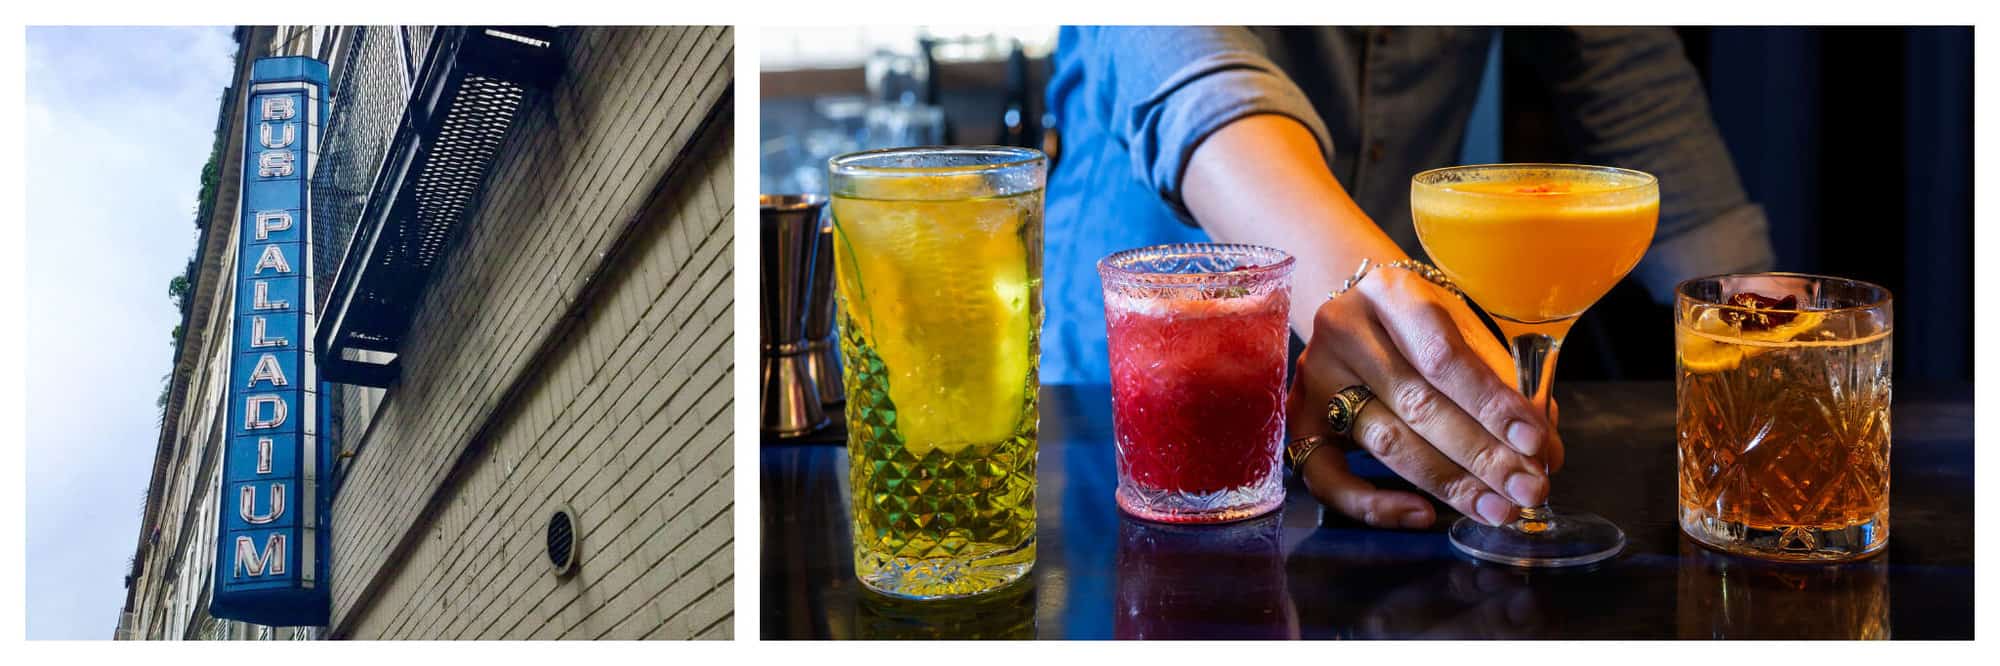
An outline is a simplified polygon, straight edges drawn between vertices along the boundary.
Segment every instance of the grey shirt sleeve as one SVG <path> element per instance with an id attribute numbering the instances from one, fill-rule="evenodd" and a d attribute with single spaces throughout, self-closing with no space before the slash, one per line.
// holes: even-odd
<path id="1" fill-rule="evenodd" d="M 1230 122 L 1252 115 L 1275 114 L 1297 119 L 1313 133 L 1327 159 L 1332 155 L 1331 135 L 1305 95 L 1267 56 L 1263 44 L 1249 30 L 1237 27 L 1080 27 L 1064 30 L 1064 49 L 1070 53 L 1069 74 L 1083 79 L 1068 89 L 1085 103 L 1098 106 L 1093 115 L 1105 119 L 1113 139 L 1126 149 L 1134 176 L 1150 186 L 1184 223 L 1194 223 L 1182 200 L 1182 180 L 1190 158 L 1203 140 Z"/>
<path id="2" fill-rule="evenodd" d="M 1535 71 L 1554 95 L 1554 105 L 1571 144 L 1587 161 L 1644 170 L 1660 178 L 1661 216 L 1652 247 L 1634 273 L 1657 302 L 1671 302 L 1673 288 L 1680 280 L 1716 273 L 1770 270 L 1776 262 L 1763 210 L 1749 200 L 1709 111 L 1706 94 L 1676 35 L 1668 28 L 1590 28 L 1508 31 L 1507 39 L 1523 39 L 1525 48 L 1532 49 Z"/>

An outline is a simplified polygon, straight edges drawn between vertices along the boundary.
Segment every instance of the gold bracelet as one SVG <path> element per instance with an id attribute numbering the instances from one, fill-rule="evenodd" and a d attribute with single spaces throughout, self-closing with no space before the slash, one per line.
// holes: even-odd
<path id="1" fill-rule="evenodd" d="M 1401 259 L 1378 265 L 1385 267 L 1407 270 L 1444 289 L 1461 298 L 1466 298 L 1464 294 L 1447 275 L 1432 265 L 1412 259 Z M 1328 300 L 1336 298 L 1355 287 L 1377 264 L 1372 263 L 1372 259 L 1364 258 L 1353 275 L 1346 280 L 1339 288 L 1329 293 Z"/>

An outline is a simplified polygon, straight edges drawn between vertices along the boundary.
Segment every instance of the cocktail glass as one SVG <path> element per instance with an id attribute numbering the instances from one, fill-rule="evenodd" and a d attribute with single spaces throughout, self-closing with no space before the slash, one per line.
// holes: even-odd
<path id="1" fill-rule="evenodd" d="M 836 281 L 850 462 L 855 572 L 863 585 L 887 595 L 924 599 L 972 596 L 998 589 L 1030 572 L 1035 561 L 1038 354 L 1045 157 L 1036 150 L 1000 147 L 930 147 L 882 150 L 838 156 L 829 162 Z"/>
<path id="2" fill-rule="evenodd" d="M 1778 560 L 1837 561 L 1861 558 L 1882 550 L 1888 541 L 1891 372 L 1893 314 L 1890 292 L 1876 285 L 1838 278 L 1772 273 L 1708 277 L 1683 282 L 1676 291 L 1677 413 L 1679 469 L 1679 521 L 1683 531 L 1701 543 L 1726 552 Z"/>
<path id="3" fill-rule="evenodd" d="M 1425 171 L 1412 178 L 1412 213 L 1418 235 L 1431 260 L 1494 320 L 1508 342 L 1516 364 L 1519 390 L 1546 411 L 1555 365 L 1562 340 L 1578 317 L 1630 271 L 1649 248 L 1657 221 L 1659 196 L 1657 180 L 1647 173 L 1607 167 L 1543 164 L 1506 164 L 1455 167 Z M 1455 522 L 1449 532 L 1453 546 L 1474 558 L 1524 567 L 1577 566 L 1616 556 L 1626 542 L 1622 530 L 1601 516 L 1546 504 L 1522 508 L 1515 521 L 1492 527 L 1468 517 Z"/>
<path id="4" fill-rule="evenodd" d="M 1098 263 L 1105 299 L 1118 475 L 1117 502 L 1127 513 L 1150 520 L 1180 523 L 1214 523 L 1249 518 L 1278 508 L 1284 497 L 1281 468 L 1288 333 L 1289 280 L 1294 260 L 1282 251 L 1258 246 L 1202 243 L 1157 246 L 1114 253 Z"/>

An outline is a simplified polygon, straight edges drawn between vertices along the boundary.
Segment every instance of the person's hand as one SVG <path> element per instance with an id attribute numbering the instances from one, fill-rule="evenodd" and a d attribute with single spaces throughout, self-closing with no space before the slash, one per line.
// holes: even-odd
<path id="1" fill-rule="evenodd" d="M 1547 469 L 1559 469 L 1563 452 L 1546 415 L 1512 388 L 1512 360 L 1466 302 L 1415 274 L 1395 268 L 1378 268 L 1343 296 L 1319 305 L 1303 299 L 1339 283 L 1363 256 L 1386 262 L 1402 258 L 1403 251 L 1361 210 L 1329 170 L 1321 145 L 1307 125 L 1282 114 L 1244 116 L 1216 131 L 1196 148 L 1183 176 L 1183 202 L 1205 231 L 1218 241 L 1256 244 L 1282 249 L 1298 260 L 1292 282 L 1299 287 L 1288 320 L 1309 343 L 1294 375 L 1288 407 L 1292 438 L 1327 434 L 1326 401 L 1344 387 L 1363 384 L 1378 396 L 1361 411 L 1349 438 L 1332 441 L 1306 459 L 1302 472 L 1308 489 L 1325 505 L 1376 527 L 1425 527 L 1437 518 L 1429 502 L 1415 493 L 1379 490 L 1347 470 L 1340 446 L 1364 447 L 1398 474 L 1459 510 L 1490 524 L 1510 521 L 1521 504 L 1542 502 L 1548 492 Z"/>
<path id="2" fill-rule="evenodd" d="M 1549 492 L 1547 472 L 1561 468 L 1562 445 L 1545 413 L 1515 390 L 1511 358 L 1465 301 L 1410 271 L 1377 265 L 1356 287 L 1318 307 L 1305 352 L 1300 356 L 1288 398 L 1289 437 L 1326 436 L 1325 446 L 1307 458 L 1301 473 L 1309 491 L 1326 506 L 1375 527 L 1423 528 L 1437 518 L 1429 502 L 1414 493 L 1380 489 L 1349 471 L 1341 449 L 1358 445 L 1405 479 L 1468 516 L 1494 526 L 1512 521 L 1519 508 L 1544 502 Z M 1352 385 L 1367 386 L 1376 396 L 1361 409 L 1345 439 L 1332 433 L 1326 415 L 1328 398 Z"/>

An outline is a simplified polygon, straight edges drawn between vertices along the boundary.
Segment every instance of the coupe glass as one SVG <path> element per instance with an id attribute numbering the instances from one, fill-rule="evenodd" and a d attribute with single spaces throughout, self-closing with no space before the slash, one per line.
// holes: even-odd
<path id="1" fill-rule="evenodd" d="M 1555 363 L 1563 339 L 1577 318 L 1629 272 L 1649 248 L 1657 222 L 1659 193 L 1656 177 L 1642 172 L 1608 167 L 1547 164 L 1504 164 L 1454 167 L 1423 172 L 1412 178 L 1412 213 L 1418 235 L 1431 260 L 1494 320 L 1507 340 L 1516 364 L 1519 390 L 1536 404 L 1547 410 Z M 1558 567 L 1590 564 L 1616 555 L 1626 542 L 1622 530 L 1601 516 L 1546 504 L 1523 508 L 1514 522 L 1490 527 L 1467 516 L 1449 529 L 1453 546 L 1477 559 L 1525 567 Z"/>

